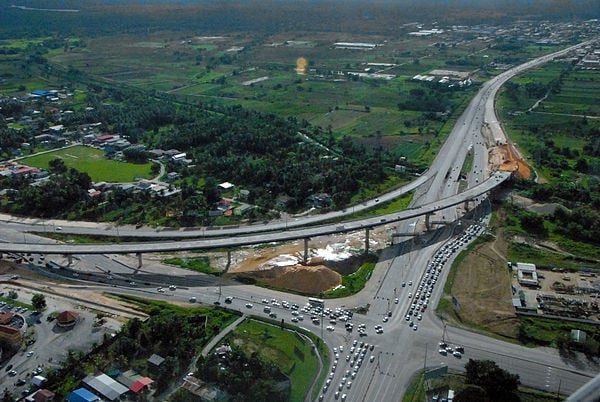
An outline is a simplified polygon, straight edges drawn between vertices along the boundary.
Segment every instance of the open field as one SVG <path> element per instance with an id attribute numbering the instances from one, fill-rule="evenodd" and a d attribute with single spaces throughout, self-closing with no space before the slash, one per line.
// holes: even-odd
<path id="1" fill-rule="evenodd" d="M 510 274 L 506 267 L 505 255 L 507 245 L 502 233 L 498 233 L 496 239 L 479 240 L 471 245 L 457 257 L 453 264 L 444 289 L 445 296 L 440 300 L 437 311 L 450 321 L 484 330 L 508 338 L 516 339 L 518 335 L 518 320 L 511 303 Z M 456 309 L 451 302 L 451 295 L 458 300 L 460 307 Z"/>
<path id="2" fill-rule="evenodd" d="M 20 159 L 20 163 L 35 167 L 47 169 L 49 161 L 59 158 L 63 160 L 66 166 L 70 168 L 74 168 L 89 175 L 94 182 L 106 181 L 107 182 L 130 182 L 142 178 L 146 179 L 151 178 L 151 169 L 152 163 L 138 164 L 109 160 L 105 159 L 103 151 L 84 146 L 75 146 Z"/>
<path id="3" fill-rule="evenodd" d="M 389 149 L 415 159 L 422 156 L 426 149 L 437 145 L 426 137 L 442 134 L 449 128 L 444 122 L 424 117 L 424 111 L 398 110 L 398 104 L 411 98 L 410 90 L 432 87 L 410 79 L 417 74 L 425 74 L 435 68 L 453 69 L 481 74 L 481 67 L 503 52 L 489 47 L 487 41 L 471 38 L 462 41 L 461 34 L 450 34 L 459 44 L 453 47 L 436 45 L 440 38 L 427 37 L 419 38 L 406 35 L 410 28 L 399 31 L 396 36 L 309 32 L 277 33 L 267 36 L 240 35 L 236 33 L 207 36 L 179 34 L 175 37 L 167 32 L 145 35 L 143 39 L 134 35 L 120 35 L 119 39 L 99 37 L 86 39 L 86 46 L 51 55 L 50 62 L 80 70 L 95 77 L 165 92 L 189 100 L 211 101 L 215 99 L 265 112 L 302 119 L 325 128 L 331 127 L 335 135 L 362 138 L 373 136 L 377 133 L 388 140 Z M 361 72 L 368 67 L 367 63 L 387 63 L 373 68 L 377 72 L 396 75 L 392 80 L 360 78 L 356 79 L 347 74 Z M 371 51 L 340 49 L 332 45 L 337 41 L 354 41 L 378 44 Z M 468 91 L 454 91 L 450 96 L 456 115 L 472 94 Z M 510 51 L 515 58 L 528 57 L 551 50 L 538 47 Z M 304 75 L 296 72 L 298 58 L 304 58 L 308 65 Z M 250 85 L 242 84 L 262 77 L 268 78 Z"/>

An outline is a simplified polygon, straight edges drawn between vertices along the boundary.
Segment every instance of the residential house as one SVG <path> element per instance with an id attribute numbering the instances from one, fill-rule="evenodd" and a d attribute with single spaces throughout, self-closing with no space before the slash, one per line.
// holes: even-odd
<path id="1" fill-rule="evenodd" d="M 295 200 L 294 199 L 294 198 L 286 194 L 281 194 L 275 199 L 275 203 L 278 209 L 285 209 L 292 205 Z"/>
<path id="2" fill-rule="evenodd" d="M 332 196 L 326 193 L 322 193 L 318 194 L 313 194 L 307 197 L 304 204 L 308 207 L 321 208 L 330 206 L 332 202 Z"/>
<path id="3" fill-rule="evenodd" d="M 129 389 L 102 372 L 96 375 L 89 375 L 82 380 L 83 383 L 87 388 L 100 395 L 105 399 L 109 401 L 116 401 L 120 400 L 122 396 L 129 392 Z"/>
<path id="4" fill-rule="evenodd" d="M 80 388 L 67 395 L 66 402 L 97 402 L 101 401 L 101 398 L 84 388 Z"/>
<path id="5" fill-rule="evenodd" d="M 152 354 L 147 360 L 147 361 L 151 366 L 158 367 L 164 362 L 165 358 L 162 357 L 156 354 Z"/>
<path id="6" fill-rule="evenodd" d="M 40 389 L 25 398 L 25 402 L 47 402 L 54 401 L 55 394 L 51 391 L 47 389 Z"/>

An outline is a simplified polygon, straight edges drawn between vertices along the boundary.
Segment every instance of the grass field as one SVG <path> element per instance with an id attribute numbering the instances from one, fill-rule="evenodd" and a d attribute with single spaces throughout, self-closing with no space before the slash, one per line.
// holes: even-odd
<path id="1" fill-rule="evenodd" d="M 152 177 L 151 169 L 152 163 L 140 164 L 113 161 L 105 159 L 103 151 L 84 146 L 74 146 L 21 159 L 20 162 L 26 165 L 46 169 L 48 168 L 49 161 L 59 158 L 63 160 L 66 166 L 70 168 L 74 168 L 89 175 L 94 183 L 102 181 L 111 182 L 131 182 L 137 179 L 142 178 L 148 179 Z"/>
<path id="2" fill-rule="evenodd" d="M 187 269 L 208 274 L 218 275 L 222 273 L 222 271 L 211 267 L 210 265 L 210 261 L 208 257 L 196 257 L 194 258 L 172 258 L 163 260 L 162 263 L 167 264 L 178 266 Z"/>
<path id="3" fill-rule="evenodd" d="M 311 344 L 304 338 L 293 332 L 281 330 L 279 326 L 275 326 L 252 320 L 246 320 L 236 328 L 234 332 L 229 336 L 230 342 L 241 348 L 248 356 L 257 351 L 263 360 L 274 362 L 291 380 L 292 387 L 290 401 L 303 401 L 312 381 L 318 370 L 318 361 Z"/>

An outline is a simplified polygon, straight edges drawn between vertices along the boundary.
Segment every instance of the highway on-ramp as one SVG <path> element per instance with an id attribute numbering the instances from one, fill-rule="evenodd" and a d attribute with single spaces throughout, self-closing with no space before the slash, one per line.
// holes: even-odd
<path id="1" fill-rule="evenodd" d="M 298 324 L 322 336 L 332 351 L 331 371 L 338 352 L 336 369 L 332 371 L 329 386 L 320 392 L 323 400 L 334 401 L 345 395 L 348 401 L 399 401 L 418 369 L 445 366 L 462 370 L 467 359 L 491 359 L 510 372 L 518 374 L 524 384 L 554 392 L 571 393 L 597 374 L 599 368 L 576 356 L 562 356 L 554 349 L 524 347 L 458 328 L 446 328 L 433 311 L 442 293 L 442 286 L 453 258 L 470 240 L 456 240 L 467 238 L 471 230 L 480 234 L 486 222 L 486 201 L 482 186 L 494 187 L 508 175 L 500 173 L 487 177 L 487 148 L 503 137 L 493 107 L 493 98 L 499 87 L 514 75 L 542 64 L 576 48 L 572 47 L 525 63 L 504 73 L 484 84 L 460 118 L 428 171 L 419 179 L 412 209 L 383 217 L 289 230 L 291 222 L 275 231 L 273 227 L 235 238 L 231 235 L 209 239 L 108 245 L 33 244 L 12 240 L 6 244 L 0 244 L 0 250 L 18 252 L 77 254 L 145 252 L 164 250 L 181 250 L 250 244 L 244 242 L 253 236 L 261 236 L 260 242 L 302 238 L 343 231 L 363 230 L 367 227 L 394 221 L 399 222 L 399 230 L 405 232 L 423 227 L 423 214 L 433 214 L 432 219 L 449 223 L 436 230 L 426 232 L 384 250 L 375 270 L 365 289 L 352 297 L 325 301 L 326 307 L 333 308 L 367 307 L 367 314 L 354 314 L 355 329 L 360 324 L 365 326 L 365 336 L 359 337 L 357 330 L 346 331 L 341 324 L 330 324 L 330 330 L 323 330 L 323 320 L 315 326 L 308 317 Z M 261 300 L 274 298 L 304 305 L 307 298 L 219 279 L 214 279 L 201 286 L 178 290 L 168 297 L 157 293 L 149 286 L 145 288 L 136 287 L 118 286 L 112 291 L 148 294 L 183 301 L 194 295 L 200 302 L 211 303 L 222 300 L 222 295 L 234 296 L 231 308 L 262 315 Z M 419 305 L 417 314 L 406 317 L 415 301 L 415 292 L 431 278 L 430 270 L 432 259 L 446 249 L 444 256 L 445 265 L 440 268 L 430 294 L 427 309 Z M 459 185 L 465 181 L 459 177 L 465 159 L 471 151 L 473 156 L 473 166 L 467 177 L 468 191 L 459 193 Z M 459 357 L 440 353 L 438 344 L 443 337 L 452 346 L 464 346 L 464 353 Z M 359 369 L 349 363 L 361 357 L 345 360 L 352 347 L 359 347 L 364 356 Z M 463 213 L 461 205 L 467 200 L 472 200 L 470 220 L 458 219 Z M 290 321 L 293 316 L 287 308 L 275 307 L 278 316 Z M 12 222 L 5 225 L 13 234 L 23 227 Z M 376 334 L 375 325 L 382 326 L 381 334 Z M 370 347 L 360 346 L 359 342 L 366 342 Z M 218 242 L 208 247 L 208 241 Z M 162 237 L 170 237 L 163 232 Z"/>

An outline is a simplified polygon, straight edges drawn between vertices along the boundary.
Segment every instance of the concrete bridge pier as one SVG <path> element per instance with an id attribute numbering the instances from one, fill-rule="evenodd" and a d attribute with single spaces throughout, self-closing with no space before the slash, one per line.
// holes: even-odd
<path id="1" fill-rule="evenodd" d="M 464 206 L 465 212 L 468 212 L 469 210 L 469 204 L 471 200 L 468 199 L 464 201 Z"/>
<path id="2" fill-rule="evenodd" d="M 430 230 L 431 228 L 430 217 L 434 214 L 432 213 L 427 213 L 425 216 L 425 225 L 427 230 Z"/>
<path id="3" fill-rule="evenodd" d="M 139 252 L 137 253 L 136 254 L 138 258 L 138 267 L 137 267 L 138 269 L 142 267 L 143 263 L 142 257 L 142 253 Z"/>
<path id="4" fill-rule="evenodd" d="M 365 231 L 365 254 L 368 254 L 369 250 L 370 234 L 370 228 L 366 228 Z"/>
<path id="5" fill-rule="evenodd" d="M 307 264 L 309 255 L 309 242 L 310 238 L 304 238 L 304 249 L 303 260 L 303 264 Z"/>
<path id="6" fill-rule="evenodd" d="M 225 272 L 227 272 L 231 265 L 231 249 L 227 249 L 227 262 Z"/>
<path id="7" fill-rule="evenodd" d="M 72 254 L 69 254 L 67 255 L 68 263 L 67 265 L 70 266 L 72 265 L 72 258 L 73 260 Z"/>

